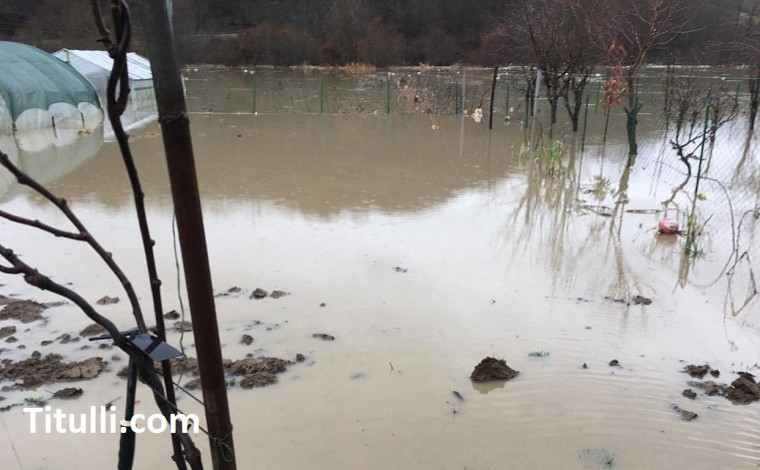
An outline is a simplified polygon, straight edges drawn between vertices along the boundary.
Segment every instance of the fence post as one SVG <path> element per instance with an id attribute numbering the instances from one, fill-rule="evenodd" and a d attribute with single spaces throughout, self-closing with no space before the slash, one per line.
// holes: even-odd
<path id="1" fill-rule="evenodd" d="M 257 115 L 257 83 L 256 78 L 253 78 L 252 83 L 252 114 Z"/>
<path id="2" fill-rule="evenodd" d="M 595 114 L 598 114 L 599 104 L 601 89 L 601 83 L 598 83 L 597 85 L 595 103 Z"/>
<path id="3" fill-rule="evenodd" d="M 709 120 L 710 104 L 708 104 L 705 111 L 704 125 L 703 129 L 703 133 L 700 151 L 699 161 L 694 194 L 695 200 L 696 202 L 699 192 L 699 186 L 701 177 L 701 173 L 705 143 L 705 141 L 707 138 L 707 129 Z"/>
<path id="4" fill-rule="evenodd" d="M 510 91 L 510 87 L 508 83 L 506 93 L 506 95 L 505 116 L 509 116 L 510 112 L 509 111 Z"/>
<path id="5" fill-rule="evenodd" d="M 735 112 L 738 107 L 738 103 L 740 90 L 740 83 L 737 83 L 735 92 L 734 101 L 734 110 Z"/>
<path id="6" fill-rule="evenodd" d="M 391 111 L 391 89 L 390 72 L 386 83 L 386 114 L 390 115 Z"/>
<path id="7" fill-rule="evenodd" d="M 582 135 L 582 142 L 581 151 L 585 150 L 586 131 L 587 129 L 588 112 L 589 104 L 589 95 L 587 95 L 586 98 L 584 116 L 584 121 Z"/>
<path id="8" fill-rule="evenodd" d="M 459 108 L 460 102 L 459 83 L 455 83 L 454 85 L 455 89 L 455 104 L 454 102 L 455 108 L 455 115 L 459 115 L 460 113 L 460 106 Z"/>
<path id="9" fill-rule="evenodd" d="M 493 113 L 495 96 L 495 92 L 498 70 L 498 66 L 494 67 L 492 83 L 491 94 L 490 104 L 489 117 L 489 130 L 493 129 L 492 128 L 493 122 Z"/>
<path id="10" fill-rule="evenodd" d="M 322 115 L 324 111 L 324 79 L 322 78 L 321 77 L 320 82 L 319 98 L 320 100 L 320 115 Z"/>

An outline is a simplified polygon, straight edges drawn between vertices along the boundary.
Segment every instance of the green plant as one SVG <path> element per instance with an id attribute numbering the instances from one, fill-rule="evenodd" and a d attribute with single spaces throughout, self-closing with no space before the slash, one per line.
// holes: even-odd
<path id="1" fill-rule="evenodd" d="M 38 407 L 42 407 L 46 404 L 46 400 L 44 398 L 40 397 L 26 397 L 23 402 L 27 405 Z"/>
<path id="2" fill-rule="evenodd" d="M 534 351 L 529 353 L 528 356 L 531 357 L 546 357 L 550 356 L 550 352 L 541 350 L 542 351 Z"/>

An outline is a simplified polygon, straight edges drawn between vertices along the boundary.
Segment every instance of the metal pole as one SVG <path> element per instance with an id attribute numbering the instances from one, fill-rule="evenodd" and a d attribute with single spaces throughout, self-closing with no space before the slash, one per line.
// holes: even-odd
<path id="1" fill-rule="evenodd" d="M 459 105 L 460 105 L 459 83 L 455 83 L 454 88 L 455 86 L 455 115 L 459 115 L 460 113 L 460 109 Z"/>
<path id="2" fill-rule="evenodd" d="M 461 113 L 465 112 L 466 108 L 465 109 L 466 103 L 466 70 L 463 70 L 462 94 L 461 97 L 462 102 L 460 108 Z"/>
<path id="3" fill-rule="evenodd" d="M 695 187 L 694 197 L 695 197 L 694 201 L 696 201 L 698 196 L 699 190 L 699 185 L 701 177 L 701 173 L 705 143 L 707 136 L 707 130 L 709 119 L 710 104 L 708 104 L 705 111 L 705 115 L 703 131 L 698 168 Z"/>
<path id="4" fill-rule="evenodd" d="M 253 78 L 252 83 L 252 114 L 256 115 L 257 113 L 257 83 L 256 78 Z"/>
<path id="5" fill-rule="evenodd" d="M 587 94 L 586 99 L 584 115 L 584 121 L 582 135 L 582 145 L 581 147 L 582 151 L 585 150 L 586 131 L 587 129 L 588 112 L 589 104 L 589 97 Z"/>
<path id="6" fill-rule="evenodd" d="M 198 361 L 213 466 L 215 470 L 236 470 L 236 465 L 230 417 L 208 255 L 202 211 L 185 98 L 176 57 L 166 4 L 164 0 L 147 0 L 141 3 L 144 9 L 143 21 L 149 57 L 151 64 L 172 194 L 174 204 Z"/>
<path id="7" fill-rule="evenodd" d="M 322 77 L 320 80 L 320 95 L 319 93 L 320 101 L 320 115 L 323 114 L 324 110 L 324 80 Z"/>
<path id="8" fill-rule="evenodd" d="M 390 115 L 391 109 L 391 86 L 390 75 L 389 73 L 389 78 L 387 79 L 386 86 L 386 114 Z"/>
<path id="9" fill-rule="evenodd" d="M 493 129 L 492 128 L 493 122 L 493 113 L 495 96 L 495 92 L 498 70 L 498 66 L 494 68 L 491 92 L 490 106 L 489 117 L 489 130 Z"/>
<path id="10" fill-rule="evenodd" d="M 505 115 L 505 116 L 509 116 L 510 112 L 509 111 L 510 91 L 510 87 L 511 86 L 507 85 L 506 96 Z"/>
<path id="11" fill-rule="evenodd" d="M 598 113 L 600 96 L 601 88 L 601 84 L 600 82 L 597 86 L 595 102 L 595 114 L 597 114 Z"/>

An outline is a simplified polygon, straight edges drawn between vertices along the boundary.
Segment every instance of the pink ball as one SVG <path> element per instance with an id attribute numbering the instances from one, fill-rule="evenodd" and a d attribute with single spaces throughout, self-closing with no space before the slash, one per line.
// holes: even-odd
<path id="1" fill-rule="evenodd" d="M 659 223 L 659 229 L 661 233 L 666 234 L 675 234 L 679 232 L 679 226 L 678 222 L 675 218 L 669 217 L 664 217 Z"/>

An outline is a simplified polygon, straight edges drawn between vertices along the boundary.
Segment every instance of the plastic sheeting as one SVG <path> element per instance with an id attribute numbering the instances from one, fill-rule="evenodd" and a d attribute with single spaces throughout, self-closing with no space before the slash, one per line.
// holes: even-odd
<path id="1" fill-rule="evenodd" d="M 126 110 L 121 118 L 125 128 L 129 129 L 146 122 L 154 120 L 157 116 L 157 107 L 150 64 L 147 59 L 135 53 L 128 53 L 127 58 L 130 92 Z M 62 49 L 52 55 L 68 63 L 91 82 L 96 89 L 104 108 L 106 101 L 106 93 L 108 80 L 113 65 L 113 61 L 106 51 L 76 50 Z M 110 123 L 106 122 L 106 136 L 112 135 Z"/>

